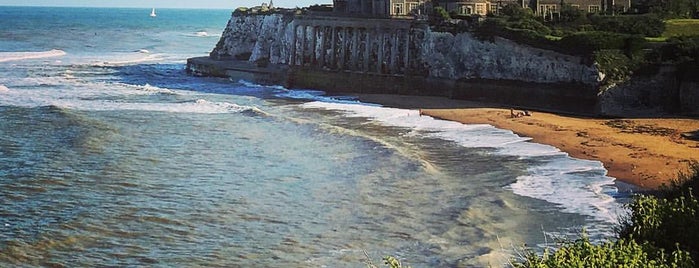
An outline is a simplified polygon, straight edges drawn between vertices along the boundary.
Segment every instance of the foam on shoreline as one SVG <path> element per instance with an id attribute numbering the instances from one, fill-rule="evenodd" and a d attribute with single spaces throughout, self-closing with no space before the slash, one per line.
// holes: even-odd
<path id="1" fill-rule="evenodd" d="M 333 103 L 316 101 L 303 104 L 304 108 L 333 110 L 340 111 L 351 117 L 362 117 L 389 126 L 410 128 L 420 135 L 451 141 L 468 148 L 483 148 L 492 149 L 494 154 L 517 157 L 529 164 L 526 175 L 518 177 L 516 182 L 505 187 L 518 195 L 544 200 L 558 206 L 562 211 L 588 216 L 599 221 L 613 223 L 617 221 L 620 205 L 613 196 L 618 191 L 614 186 L 615 179 L 607 176 L 607 172 L 600 162 L 571 158 L 567 154 L 552 146 L 529 142 L 529 138 L 518 136 L 511 131 L 499 129 L 485 124 L 468 125 L 450 121 L 440 120 L 427 116 L 421 116 L 417 110 L 380 107 L 359 104 Z"/>

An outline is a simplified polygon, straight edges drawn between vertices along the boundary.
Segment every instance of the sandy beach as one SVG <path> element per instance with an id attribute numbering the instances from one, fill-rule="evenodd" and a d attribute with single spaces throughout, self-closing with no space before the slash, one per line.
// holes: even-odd
<path id="1" fill-rule="evenodd" d="M 691 161 L 699 161 L 699 119 L 675 118 L 622 118 L 610 119 L 590 118 L 546 112 L 532 111 L 531 116 L 512 117 L 509 107 L 435 97 L 397 96 L 393 95 L 372 95 L 359 95 L 361 101 L 384 104 L 388 106 L 423 110 L 421 114 L 447 120 L 457 121 L 466 124 L 489 124 L 499 128 L 510 130 L 521 136 L 529 137 L 535 142 L 554 146 L 576 158 L 602 161 L 610 176 L 619 180 L 645 188 L 653 189 L 669 182 L 677 177 L 678 172 L 685 171 Z M 515 109 L 515 113 L 523 111 Z"/>

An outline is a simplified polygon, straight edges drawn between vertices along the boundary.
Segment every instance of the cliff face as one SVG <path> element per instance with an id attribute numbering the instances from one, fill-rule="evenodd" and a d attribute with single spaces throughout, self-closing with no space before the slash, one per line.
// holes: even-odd
<path id="1" fill-rule="evenodd" d="M 289 49 L 292 37 L 292 31 L 291 24 L 293 17 L 281 14 L 273 14 L 269 15 L 245 16 L 232 16 L 228 23 L 220 40 L 215 49 L 211 52 L 210 57 L 217 59 L 227 59 L 231 58 L 240 59 L 247 59 L 251 61 L 266 59 L 275 64 L 287 64 L 289 56 Z"/>
<path id="2" fill-rule="evenodd" d="M 602 81 L 603 75 L 594 67 L 585 65 L 580 57 L 571 56 L 518 44 L 506 39 L 498 38 L 493 42 L 479 40 L 469 33 L 462 33 L 455 35 L 448 33 L 435 32 L 427 31 L 426 37 L 420 57 L 429 66 L 430 76 L 451 79 L 466 79 L 479 78 L 501 80 L 499 79 L 543 83 L 575 82 L 593 86 Z"/>
<path id="3" fill-rule="evenodd" d="M 454 36 L 449 33 L 433 32 L 426 28 L 423 34 L 413 36 L 411 40 L 417 40 L 417 55 L 411 55 L 412 59 L 428 71 L 428 77 L 456 80 L 481 79 L 522 81 L 541 83 L 579 83 L 592 86 L 597 86 L 604 76 L 595 67 L 585 65 L 580 58 L 518 44 L 506 39 L 499 38 L 494 42 L 482 41 L 475 38 L 470 33 L 461 33 Z M 292 15 L 273 14 L 269 15 L 245 16 L 232 16 L 216 48 L 211 54 L 214 59 L 241 58 L 251 61 L 266 60 L 273 64 L 288 64 L 290 59 L 290 48 L 293 41 L 293 19 Z M 308 44 L 313 41 L 308 37 L 304 42 Z M 382 41 L 373 39 L 374 44 Z M 320 40 L 315 40 L 317 45 Z"/>

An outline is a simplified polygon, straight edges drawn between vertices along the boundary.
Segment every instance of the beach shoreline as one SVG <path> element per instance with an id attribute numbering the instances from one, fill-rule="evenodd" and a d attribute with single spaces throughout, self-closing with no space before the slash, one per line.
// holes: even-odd
<path id="1" fill-rule="evenodd" d="M 699 119 L 687 118 L 595 118 L 563 113 L 534 111 L 530 116 L 512 116 L 510 108 L 500 105 L 436 97 L 373 94 L 363 94 L 358 96 L 361 101 L 393 107 L 411 109 L 420 109 L 422 115 L 430 116 L 438 119 L 454 121 L 466 124 L 489 124 L 498 128 L 510 130 L 518 135 L 531 138 L 532 142 L 550 145 L 555 147 L 575 158 L 600 161 L 608 171 L 608 175 L 622 182 L 648 189 L 655 189 L 676 179 L 679 172 L 684 172 L 692 161 L 699 161 L 699 140 L 687 138 L 684 133 L 699 133 Z M 515 114 L 523 112 L 523 109 L 514 109 Z"/>

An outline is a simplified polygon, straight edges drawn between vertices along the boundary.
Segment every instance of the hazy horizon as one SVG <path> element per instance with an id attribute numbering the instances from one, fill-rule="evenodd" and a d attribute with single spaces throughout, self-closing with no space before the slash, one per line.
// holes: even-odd
<path id="1" fill-rule="evenodd" d="M 58 1 L 52 0 L 0 0 L 0 6 L 34 6 L 57 7 L 127 7 L 134 8 L 200 8 L 223 9 L 234 9 L 238 7 L 247 7 L 258 6 L 262 3 L 269 3 L 269 0 L 262 1 L 254 0 L 243 0 L 234 2 L 229 0 L 202 0 L 198 1 L 168 0 L 128 0 L 106 1 L 76 0 L 62 0 Z M 307 0 L 296 1 L 288 0 L 275 0 L 274 5 L 278 7 L 303 7 L 318 4 L 329 4 L 333 1 Z"/>

